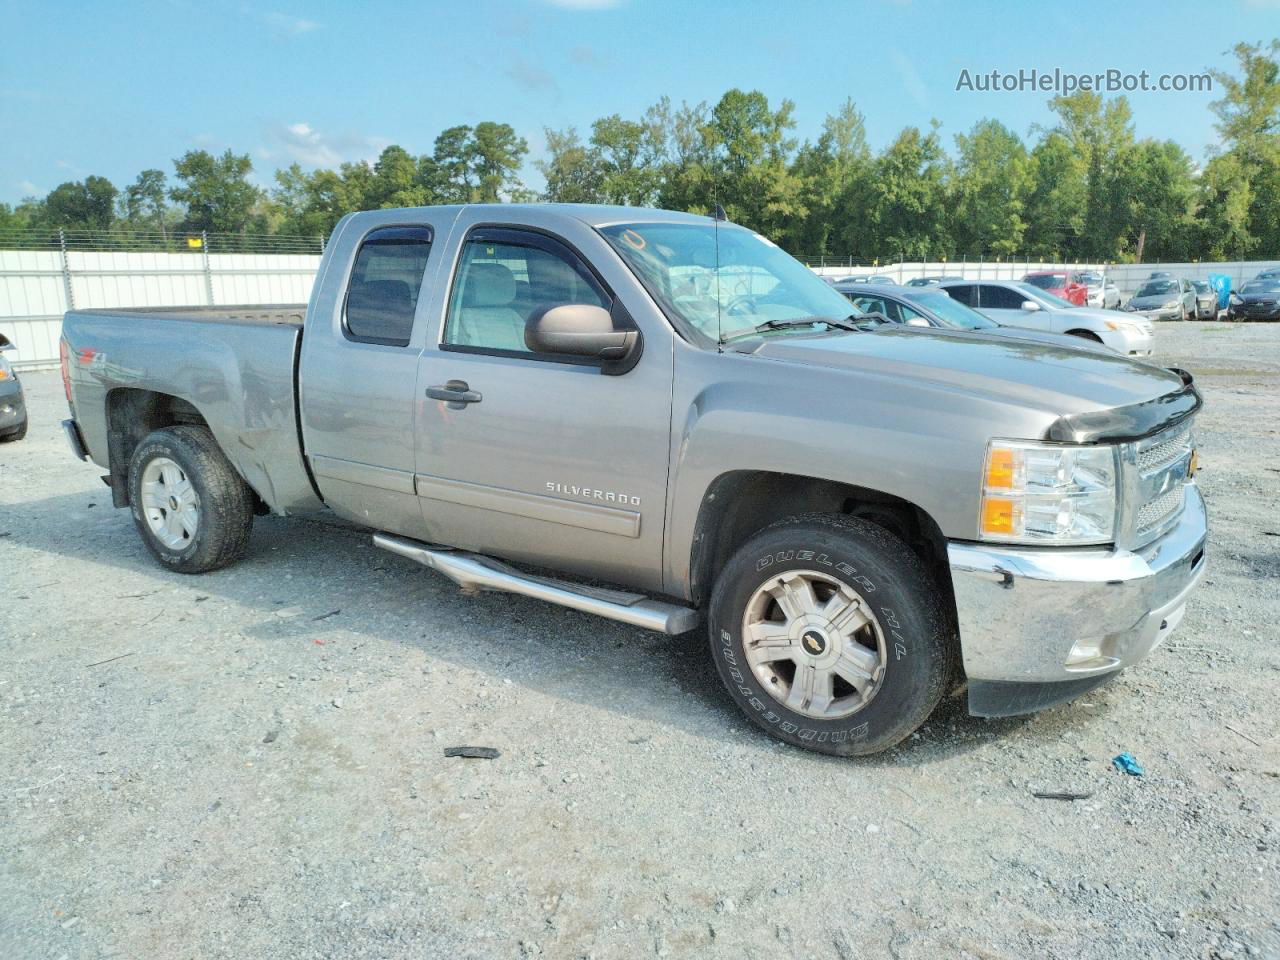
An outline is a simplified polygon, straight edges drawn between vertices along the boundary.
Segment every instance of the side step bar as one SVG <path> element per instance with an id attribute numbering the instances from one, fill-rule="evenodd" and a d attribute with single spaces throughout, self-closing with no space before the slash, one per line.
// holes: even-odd
<path id="1" fill-rule="evenodd" d="M 577 584 L 571 582 L 525 574 L 493 558 L 426 544 L 406 537 L 384 533 L 375 533 L 372 540 L 376 546 L 416 561 L 443 574 L 467 590 L 505 592 L 527 596 L 658 632 L 675 635 L 689 631 L 697 625 L 699 617 L 697 609 L 655 600 L 638 594 Z"/>

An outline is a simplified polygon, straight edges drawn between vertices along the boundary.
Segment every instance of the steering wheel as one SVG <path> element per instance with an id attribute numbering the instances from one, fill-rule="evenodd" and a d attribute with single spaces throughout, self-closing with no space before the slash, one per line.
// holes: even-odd
<path id="1" fill-rule="evenodd" d="M 745 312 L 740 309 L 745 306 L 754 306 L 758 298 L 750 294 L 744 294 L 733 297 L 725 308 L 724 312 L 731 315 L 740 315 Z"/>

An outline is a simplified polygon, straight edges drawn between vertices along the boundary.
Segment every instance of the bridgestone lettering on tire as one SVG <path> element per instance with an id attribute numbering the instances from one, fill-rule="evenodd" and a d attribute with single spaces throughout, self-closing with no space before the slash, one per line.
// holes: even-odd
<path id="1" fill-rule="evenodd" d="M 958 645 L 948 629 L 939 591 L 922 562 L 905 544 L 879 526 L 838 514 L 793 517 L 761 531 L 733 555 L 716 581 L 709 613 L 710 646 L 716 666 L 731 696 L 751 720 L 780 740 L 812 750 L 837 755 L 868 755 L 894 746 L 921 725 L 941 699 L 954 675 Z"/>
<path id="2" fill-rule="evenodd" d="M 220 568 L 240 558 L 247 548 L 252 524 L 254 503 L 252 491 L 227 460 L 207 428 L 187 425 L 159 429 L 148 435 L 136 449 L 129 463 L 128 484 L 132 516 L 145 544 L 161 565 L 182 573 L 200 573 Z"/>

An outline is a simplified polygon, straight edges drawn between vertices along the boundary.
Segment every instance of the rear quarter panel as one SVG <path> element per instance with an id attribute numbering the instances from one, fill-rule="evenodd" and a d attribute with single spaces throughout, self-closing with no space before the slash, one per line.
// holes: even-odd
<path id="1" fill-rule="evenodd" d="M 301 455 L 294 394 L 294 372 L 301 327 L 291 324 L 268 324 L 184 318 L 180 315 L 102 310 L 68 312 L 62 334 L 67 343 L 75 415 L 94 463 L 108 467 L 107 399 L 113 390 L 131 388 L 156 392 L 184 399 L 201 413 L 226 456 L 269 507 L 278 514 L 305 512 L 322 507 L 311 485 Z"/>

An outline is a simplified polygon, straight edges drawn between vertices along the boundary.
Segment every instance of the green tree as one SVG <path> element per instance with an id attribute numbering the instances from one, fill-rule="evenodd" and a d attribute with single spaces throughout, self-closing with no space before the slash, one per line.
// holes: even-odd
<path id="1" fill-rule="evenodd" d="M 859 238 L 860 220 L 866 205 L 865 193 L 870 171 L 871 155 L 866 138 L 864 117 L 849 98 L 836 113 L 825 118 L 821 135 L 814 144 L 806 143 L 799 151 L 793 164 L 793 173 L 800 181 L 800 201 L 807 213 L 793 231 L 795 252 L 816 255 L 853 252 Z"/>
<path id="2" fill-rule="evenodd" d="M 1033 162 L 1020 138 L 997 120 L 988 119 L 977 122 L 969 134 L 956 135 L 958 154 L 952 189 L 953 202 L 952 215 L 953 233 L 958 253 L 1011 255 L 1021 250 L 1027 226 L 1026 207 L 1034 185 Z"/>
<path id="3" fill-rule="evenodd" d="M 475 184 L 474 202 L 493 203 L 510 196 L 511 192 L 520 188 L 518 172 L 528 149 L 526 141 L 517 135 L 509 124 L 485 121 L 477 124 L 473 131 L 471 151 Z"/>
<path id="4" fill-rule="evenodd" d="M 1125 225 L 1119 254 L 1140 263 L 1145 259 L 1174 260 L 1190 259 L 1197 254 L 1193 247 L 1193 234 L 1196 185 L 1192 160 L 1178 144 L 1172 141 L 1142 140 L 1127 152 L 1116 175 L 1117 214 Z"/>
<path id="5" fill-rule="evenodd" d="M 938 257 L 950 253 L 951 246 L 947 228 L 948 218 L 946 187 L 950 164 L 942 148 L 936 125 L 926 134 L 915 127 L 906 127 L 896 139 L 872 164 L 865 219 L 867 245 L 857 252 L 863 255 L 900 256 L 910 258 Z"/>
<path id="6" fill-rule="evenodd" d="M 474 145 L 471 126 L 461 125 L 443 130 L 435 139 L 433 159 L 439 176 L 441 199 L 448 203 L 463 203 L 472 202 L 475 188 L 474 177 Z"/>
<path id="7" fill-rule="evenodd" d="M 44 200 L 42 220 L 50 226 L 79 230 L 104 231 L 111 227 L 115 218 L 115 204 L 118 192 L 108 179 L 98 176 L 87 176 L 84 181 L 66 182 L 55 188 Z"/>
<path id="8" fill-rule="evenodd" d="M 1224 149 L 1210 158 L 1202 179 L 1202 235 L 1209 252 L 1216 257 L 1235 258 L 1280 248 L 1280 123 L 1280 39 L 1266 44 L 1238 44 L 1233 51 L 1241 75 L 1237 77 L 1224 71 L 1210 71 L 1224 96 L 1211 104 Z"/>
<path id="9" fill-rule="evenodd" d="M 560 131 L 547 128 L 545 134 L 547 148 L 545 158 L 538 161 L 536 165 L 545 178 L 544 199 L 550 202 L 573 203 L 594 203 L 603 201 L 603 193 L 600 182 L 601 178 L 596 153 L 582 142 L 576 130 L 570 127 Z"/>
<path id="10" fill-rule="evenodd" d="M 1022 251 L 1014 251 L 1047 258 L 1079 258 L 1082 249 L 1088 188 L 1086 162 L 1061 133 L 1050 131 L 1044 135 L 1031 153 L 1033 185 L 1025 206 L 1027 227 Z"/>
<path id="11" fill-rule="evenodd" d="M 145 169 L 138 175 L 134 183 L 125 189 L 125 205 L 126 217 L 130 223 L 148 223 L 161 233 L 162 239 L 167 239 L 165 218 L 168 212 L 167 197 L 168 192 L 166 175 L 160 169 Z"/>
<path id="12" fill-rule="evenodd" d="M 217 158 L 205 150 L 191 151 L 174 161 L 177 178 L 181 184 L 170 191 L 171 200 L 186 206 L 185 225 L 187 230 L 232 233 L 245 232 L 262 192 L 247 179 L 253 167 L 248 154 L 237 155 L 229 149 Z"/>

